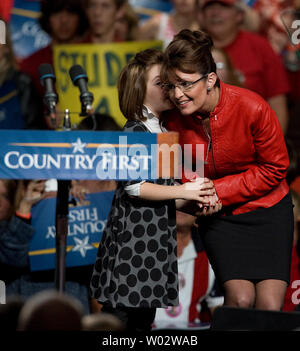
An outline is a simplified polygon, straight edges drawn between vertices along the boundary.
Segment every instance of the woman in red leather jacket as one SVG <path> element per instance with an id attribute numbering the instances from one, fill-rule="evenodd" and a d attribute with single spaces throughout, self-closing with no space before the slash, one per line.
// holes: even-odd
<path id="1" fill-rule="evenodd" d="M 289 163 L 288 155 L 282 131 L 275 113 L 265 101 L 255 93 L 245 89 L 222 83 L 216 75 L 216 66 L 211 54 L 212 40 L 205 32 L 184 30 L 176 35 L 165 51 L 165 61 L 162 71 L 162 77 L 166 84 L 171 98 L 177 109 L 167 114 L 165 121 L 168 130 L 178 131 L 181 145 L 192 144 L 192 159 L 194 164 L 198 155 L 195 151 L 195 145 L 204 143 L 204 176 L 213 180 L 216 192 L 223 205 L 222 211 L 199 219 L 199 231 L 217 278 L 224 287 L 225 305 L 229 306 L 270 310 L 280 310 L 284 300 L 285 293 L 290 277 L 290 266 L 293 235 L 293 216 L 292 203 L 285 177 Z M 183 183 L 192 178 L 193 172 L 184 168 Z"/>

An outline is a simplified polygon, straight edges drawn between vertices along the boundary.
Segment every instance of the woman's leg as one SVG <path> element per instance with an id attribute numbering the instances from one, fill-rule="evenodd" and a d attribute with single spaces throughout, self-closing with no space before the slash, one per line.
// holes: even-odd
<path id="1" fill-rule="evenodd" d="M 224 289 L 224 304 L 225 306 L 245 308 L 253 308 L 255 303 L 255 285 L 251 282 L 247 280 L 242 280 L 235 279 L 226 281 L 223 285 Z"/>
<path id="2" fill-rule="evenodd" d="M 263 310 L 273 310 L 278 311 L 282 308 L 287 287 L 287 282 L 280 280 L 270 279 L 260 281 L 256 285 L 256 301 L 255 308 Z"/>

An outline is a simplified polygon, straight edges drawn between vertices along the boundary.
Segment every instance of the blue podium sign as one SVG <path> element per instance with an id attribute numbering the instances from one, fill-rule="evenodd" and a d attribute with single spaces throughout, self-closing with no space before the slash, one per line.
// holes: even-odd
<path id="1" fill-rule="evenodd" d="M 20 130 L 0 130 L 0 178 L 25 179 L 48 179 L 52 178 L 65 180 L 72 179 L 96 179 L 101 180 L 110 179 L 121 180 L 156 179 L 158 174 L 157 169 L 157 134 L 142 132 L 129 133 L 121 132 L 73 131 L 64 132 L 50 131 Z"/>
<path id="2" fill-rule="evenodd" d="M 87 265 L 94 264 L 96 258 L 97 250 L 107 219 L 110 210 L 114 192 L 111 191 L 107 192 L 86 194 L 86 201 L 84 205 L 73 207 L 69 206 L 68 223 L 68 230 L 66 252 L 66 267 L 82 266 Z M 40 201 L 32 209 L 32 223 L 35 233 L 30 243 L 29 252 L 29 259 L 31 271 L 55 269 L 56 239 L 55 213 L 56 203 L 56 198 L 51 198 Z"/>

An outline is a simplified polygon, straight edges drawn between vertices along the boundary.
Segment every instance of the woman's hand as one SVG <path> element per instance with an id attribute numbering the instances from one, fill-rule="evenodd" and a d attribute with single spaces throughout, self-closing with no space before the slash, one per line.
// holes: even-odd
<path id="1" fill-rule="evenodd" d="M 202 211 L 197 213 L 198 216 L 209 216 L 214 214 L 218 212 L 222 209 L 222 203 L 219 199 L 214 206 L 206 206 L 202 207 Z"/>

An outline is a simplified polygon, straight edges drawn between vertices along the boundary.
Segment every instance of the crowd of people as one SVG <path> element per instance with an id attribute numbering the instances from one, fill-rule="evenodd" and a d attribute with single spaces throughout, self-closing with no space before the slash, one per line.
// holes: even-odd
<path id="1" fill-rule="evenodd" d="M 169 328 L 196 327 L 212 320 L 214 309 L 222 305 L 267 310 L 295 311 L 297 307 L 292 300 L 292 282 L 300 279 L 300 242 L 298 236 L 299 211 L 300 95 L 300 45 L 292 42 L 292 22 L 300 17 L 300 4 L 298 0 L 256 0 L 252 8 L 240 0 L 170 0 L 174 9 L 169 13 L 159 13 L 142 22 L 128 0 L 41 0 L 40 26 L 51 38 L 50 44 L 20 61 L 16 59 L 8 31 L 5 45 L 0 45 L 0 129 L 26 129 L 53 130 L 62 124 L 61 113 L 57 110 L 55 126 L 43 104 L 44 89 L 39 78 L 38 67 L 43 63 L 53 64 L 53 47 L 58 44 L 95 44 L 147 40 L 163 40 L 163 51 L 147 49 L 137 54 L 121 71 L 117 85 L 120 109 L 127 121 L 124 126 L 117 125 L 113 116 L 94 114 L 82 120 L 76 130 L 138 131 L 154 133 L 178 131 L 180 145 L 193 143 L 192 160 L 196 163 L 195 145 L 204 144 L 204 178 L 200 180 L 192 169 L 184 170 L 182 180 L 167 179 L 154 182 L 72 181 L 71 194 L 81 202 L 88 191 L 116 191 L 94 266 L 67 268 L 65 296 L 54 291 L 54 271 L 31 273 L 28 259 L 29 243 L 35 233 L 31 221 L 31 208 L 38 202 L 50 196 L 44 180 L 0 180 L 0 279 L 6 283 L 7 307 L 0 306 L 0 326 L 16 330 L 114 330 L 149 331 L 153 328 Z"/>

